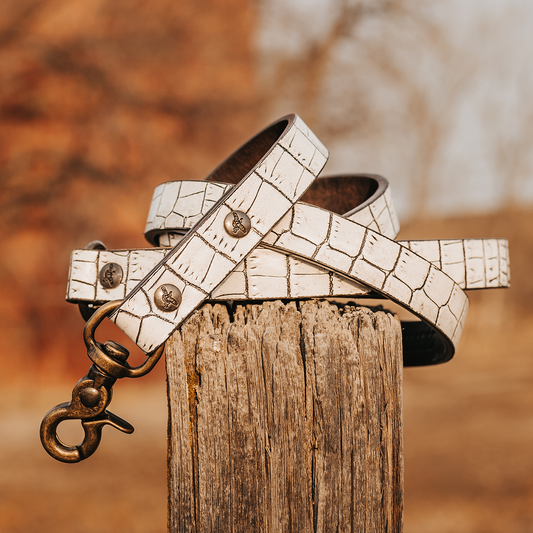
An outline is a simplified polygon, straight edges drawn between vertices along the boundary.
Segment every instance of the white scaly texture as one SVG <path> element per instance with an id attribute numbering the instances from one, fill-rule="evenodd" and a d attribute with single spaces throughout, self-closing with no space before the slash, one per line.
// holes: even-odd
<path id="1" fill-rule="evenodd" d="M 388 185 L 381 177 L 373 177 L 380 185 L 371 198 L 342 216 L 297 200 L 314 179 L 325 162 L 325 149 L 315 140 L 305 140 L 309 133 L 300 121 L 297 127 L 287 131 L 247 177 L 236 186 L 213 182 L 170 182 L 156 187 L 146 228 L 150 240 L 177 247 L 171 249 L 111 251 L 83 250 L 73 252 L 67 298 L 73 301 L 99 302 L 127 297 L 115 321 L 146 352 L 163 342 L 187 315 L 206 299 L 223 300 L 346 296 L 355 297 L 376 293 L 395 301 L 421 318 L 439 332 L 449 358 L 461 335 L 469 302 L 462 289 L 509 286 L 509 266 L 507 240 L 488 239 L 394 242 L 399 226 Z M 153 293 L 164 282 L 179 286 L 187 303 L 173 313 L 160 312 L 153 303 Z M 222 228 L 225 215 L 236 209 L 247 212 L 252 221 L 252 232 L 241 241 L 228 236 Z M 124 273 L 123 283 L 113 289 L 106 289 L 99 283 L 98 272 L 108 262 L 120 263 Z M 283 202 L 283 207 L 272 214 L 272 202 Z M 283 210 L 285 214 L 274 226 L 273 221 Z M 195 224 L 192 232 L 182 237 Z"/>
<path id="2" fill-rule="evenodd" d="M 180 323 L 206 299 L 212 291 L 261 241 L 268 232 L 304 193 L 315 179 L 327 161 L 327 150 L 309 131 L 307 127 L 299 117 L 295 115 L 275 144 L 246 177 L 223 196 L 176 247 L 136 286 L 111 318 L 143 351 L 149 352 L 165 342 Z M 175 285 L 182 292 L 182 303 L 176 311 L 166 312 L 159 310 L 154 303 L 154 293 L 159 286 L 166 283 Z M 246 212 L 251 221 L 252 229 L 244 238 L 237 239 L 227 234 L 222 227 L 226 216 L 236 210 Z"/>
<path id="3" fill-rule="evenodd" d="M 394 221 L 392 198 L 383 201 L 383 193 L 362 210 L 366 214 L 360 218 L 368 223 L 369 228 L 309 204 L 297 203 L 264 239 L 262 243 L 227 276 L 207 297 L 211 300 L 261 299 L 347 296 L 358 297 L 369 294 L 373 290 L 394 300 L 424 319 L 456 344 L 461 333 L 467 308 L 467 300 L 460 288 L 505 287 L 510 282 L 507 241 L 492 239 L 394 242 L 370 228 L 383 228 L 386 232 L 397 231 L 390 222 L 378 224 L 376 220 Z M 73 301 L 103 301 L 125 297 L 132 289 L 170 249 L 163 249 L 120 251 L 76 251 L 73 255 L 67 298 Z M 185 187 L 177 181 L 157 188 L 170 195 L 169 185 L 173 186 L 178 198 L 164 198 L 174 208 L 161 218 L 160 226 L 171 231 L 164 235 L 169 244 L 175 244 L 182 236 L 172 231 L 177 229 L 165 221 L 170 215 L 185 217 L 183 207 L 178 210 L 175 206 L 187 204 L 180 198 L 180 191 L 200 197 L 191 216 L 201 217 L 207 190 L 216 191 L 215 197 L 228 191 L 230 187 L 217 184 L 201 183 L 202 187 Z M 104 289 L 98 281 L 97 274 L 108 261 L 120 264 L 124 272 L 124 281 L 115 289 Z M 160 194 L 155 194 L 159 206 L 157 212 L 162 213 Z M 210 193 L 209 202 L 215 200 Z"/>
<path id="4" fill-rule="evenodd" d="M 233 185 L 210 182 L 196 181 L 173 181 L 157 186 L 154 192 L 145 229 L 145 233 L 155 230 L 184 229 L 189 229 L 202 218 Z"/>
<path id="5" fill-rule="evenodd" d="M 308 261 L 274 250 L 258 247 L 247 256 L 210 294 L 208 299 L 213 300 L 282 299 L 289 298 L 347 296 L 351 297 L 367 295 L 370 289 L 350 279 Z M 100 303 L 124 298 L 154 267 L 171 248 L 156 248 L 121 251 L 74 250 L 71 257 L 71 268 L 67 290 L 67 300 L 73 302 L 83 302 Z M 105 289 L 99 281 L 98 274 L 103 266 L 110 262 L 121 264 L 124 274 L 123 280 L 115 289 Z"/>
<path id="6" fill-rule="evenodd" d="M 361 297 L 369 294 L 371 289 L 314 262 L 259 245 L 248 257 L 239 264 L 209 296 L 209 300 L 234 300 L 336 297 Z M 154 267 L 169 252 L 170 247 L 162 248 L 123 250 L 73 250 L 71 257 L 71 264 L 66 299 L 71 302 L 101 303 L 124 298 Z M 509 286 L 508 241 L 501 239 L 466 239 L 468 240 L 398 241 L 404 246 L 445 272 L 450 277 L 463 289 L 502 288 Z M 110 262 L 121 264 L 124 274 L 123 280 L 116 288 L 106 289 L 100 284 L 98 275 L 101 269 Z M 480 264 L 479 257 L 470 257 L 465 254 L 480 247 L 497 253 L 482 260 L 483 269 L 475 267 Z M 464 255 L 458 256 L 453 253 L 455 243 L 460 243 Z M 470 272 L 470 279 L 474 279 L 474 273 L 478 272 L 476 284 L 467 284 L 467 271 Z M 176 233 L 169 243 L 180 237 Z"/>
<path id="7" fill-rule="evenodd" d="M 145 228 L 145 234 L 155 231 L 166 232 L 173 232 L 183 230 L 187 231 L 209 211 L 213 206 L 233 185 L 214 182 L 196 181 L 183 181 L 166 182 L 155 188 Z M 368 205 L 362 208 L 344 215 L 344 217 L 376 231 L 389 238 L 394 239 L 398 234 L 400 226 L 394 206 L 390 187 L 387 187 L 384 192 Z"/>
<path id="8" fill-rule="evenodd" d="M 413 251 L 426 258 L 434 265 L 449 275 L 464 289 L 502 288 L 510 286 L 510 268 L 508 242 L 503 239 L 468 239 L 464 240 L 408 241 L 404 244 Z"/>
<path id="9" fill-rule="evenodd" d="M 279 250 L 311 259 L 322 266 L 354 279 L 400 304 L 433 325 L 456 345 L 460 337 L 468 307 L 468 299 L 457 283 L 441 270 L 400 243 L 392 240 L 375 231 L 319 208 L 304 204 L 296 204 L 272 230 L 264 241 Z"/>

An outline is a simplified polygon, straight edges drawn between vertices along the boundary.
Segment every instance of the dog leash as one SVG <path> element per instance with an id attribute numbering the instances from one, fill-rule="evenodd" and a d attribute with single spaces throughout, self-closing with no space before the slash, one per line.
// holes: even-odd
<path id="1" fill-rule="evenodd" d="M 461 334 L 469 303 L 463 289 L 509 286 L 508 242 L 496 239 L 396 242 L 399 227 L 388 185 L 385 179 L 371 174 L 316 179 L 327 159 L 327 151 L 297 115 L 288 115 L 266 128 L 233 154 L 203 182 L 169 182 L 156 188 L 146 227 L 146 238 L 152 243 L 169 247 L 146 250 L 106 251 L 101 244 L 73 252 L 66 299 L 94 307 L 103 303 L 88 320 L 83 335 L 93 367 L 74 389 L 72 401 L 53 408 L 44 418 L 40 433 L 45 448 L 55 459 L 75 463 L 95 452 L 105 423 L 129 433 L 134 428 L 106 410 L 115 380 L 122 377 L 140 377 L 150 371 L 162 355 L 165 341 L 180 324 L 206 300 L 238 300 L 317 297 L 379 297 L 391 299 L 422 320 L 404 323 L 404 365 L 436 364 L 450 359 Z M 112 341 L 102 344 L 94 340 L 95 329 L 108 316 L 148 355 L 138 368 L 127 365 L 127 350 Z M 66 418 L 80 418 L 87 436 L 79 446 L 67 446 L 57 439 L 56 426 Z"/>

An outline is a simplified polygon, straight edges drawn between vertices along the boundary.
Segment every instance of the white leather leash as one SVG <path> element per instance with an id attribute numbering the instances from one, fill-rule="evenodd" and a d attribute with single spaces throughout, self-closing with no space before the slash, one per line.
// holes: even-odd
<path id="1" fill-rule="evenodd" d="M 257 135 L 226 160 L 212 175 L 223 178 L 229 174 L 243 176 L 239 183 L 225 193 L 164 258 L 129 294 L 110 318 L 144 351 L 149 353 L 164 343 L 180 323 L 205 301 L 216 286 L 254 249 L 311 185 L 327 161 L 328 152 L 297 115 L 290 115 L 273 124 Z"/>
<path id="2" fill-rule="evenodd" d="M 207 297 L 211 300 L 235 300 L 345 296 L 358 297 L 371 294 L 388 297 L 423 319 L 433 330 L 422 324 L 405 324 L 405 362 L 409 365 L 441 362 L 451 357 L 461 333 L 467 308 L 467 300 L 461 288 L 506 287 L 509 281 L 507 241 L 494 239 L 396 242 L 389 240 L 397 234 L 398 225 L 386 180 L 380 177 L 359 175 L 317 180 L 304 199 L 319 200 L 325 197 L 330 209 L 341 203 L 345 208 L 365 189 L 369 197 L 342 217 L 314 206 L 298 202 L 263 240 L 261 244 L 226 277 Z M 99 302 L 122 297 L 137 283 L 141 275 L 165 253 L 165 249 L 122 251 L 74 251 L 67 298 L 72 301 Z M 193 222 L 200 218 L 232 185 L 201 182 L 170 182 L 156 188 L 147 224 L 146 238 L 153 243 L 163 240 L 173 245 Z M 96 274 L 111 263 L 121 270 L 123 279 L 114 287 L 106 289 Z"/>
<path id="3" fill-rule="evenodd" d="M 403 324 L 404 365 L 434 364 L 451 359 L 462 331 L 469 301 L 463 289 L 509 286 L 509 267 L 507 241 L 493 239 L 460 241 L 394 242 L 399 227 L 386 180 L 375 176 L 347 176 L 316 180 L 327 159 L 327 151 L 297 115 L 288 115 L 262 131 L 221 164 L 204 182 L 171 182 L 157 187 L 145 232 L 150 242 L 174 246 L 167 249 L 106 251 L 100 243 L 90 250 L 75 251 L 72 256 L 67 299 L 95 304 L 106 302 L 89 318 L 83 331 L 88 355 L 94 364 L 74 388 L 71 401 L 59 404 L 45 415 L 40 430 L 42 445 L 51 456 L 63 462 L 79 462 L 94 453 L 100 442 L 102 429 L 106 424 L 130 434 L 134 427 L 107 410 L 117 378 L 143 376 L 153 368 L 163 353 L 164 344 L 175 329 L 203 302 L 210 299 L 237 300 L 334 296 L 379 296 L 393 300 L 422 320 Z M 142 364 L 134 368 L 127 363 L 128 350 L 112 340 L 102 344 L 95 340 L 95 330 L 107 315 L 148 355 Z M 58 439 L 57 426 L 65 420 L 80 419 L 86 436 L 79 445 L 69 446 Z"/>
<path id="4" fill-rule="evenodd" d="M 102 429 L 107 424 L 129 434 L 133 431 L 132 425 L 106 410 L 112 398 L 112 388 L 117 379 L 141 377 L 150 371 L 162 355 L 165 341 L 182 321 L 207 299 L 212 290 L 253 250 L 304 193 L 316 178 L 327 160 L 327 151 L 296 115 L 289 115 L 272 124 L 249 141 L 214 171 L 212 177 L 224 181 L 239 176 L 239 183 L 224 193 L 178 244 L 171 249 L 131 291 L 124 300 L 111 301 L 98 308 L 86 323 L 83 334 L 88 356 L 93 362 L 87 374 L 74 387 L 71 401 L 57 405 L 45 415 L 40 428 L 41 441 L 47 453 L 61 462 L 78 462 L 94 454 L 100 442 Z M 130 352 L 114 341 L 98 342 L 95 337 L 96 330 L 106 316 L 114 321 L 148 356 L 140 366 L 132 367 L 126 362 Z M 85 433 L 84 441 L 74 446 L 63 443 L 57 436 L 58 425 L 68 419 L 80 419 Z M 114 276 L 111 268 L 102 279 L 106 282 Z"/>

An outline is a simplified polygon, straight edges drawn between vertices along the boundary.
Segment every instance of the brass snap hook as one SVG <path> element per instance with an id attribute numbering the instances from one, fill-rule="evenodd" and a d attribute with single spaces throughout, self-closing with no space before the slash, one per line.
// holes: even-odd
<path id="1" fill-rule="evenodd" d="M 110 357 L 108 346 L 111 342 L 114 345 L 113 341 L 108 341 L 103 345 L 95 341 L 94 335 L 95 331 L 104 318 L 109 316 L 122 304 L 122 300 L 117 300 L 106 303 L 97 309 L 87 322 L 84 331 L 84 341 L 87 347 L 87 353 L 90 359 L 104 372 L 116 378 L 122 378 L 124 377 L 135 378 L 144 376 L 152 370 L 159 360 L 164 350 L 164 344 L 152 352 L 148 354 L 144 362 L 140 365 L 136 367 L 132 367 L 124 361 L 120 361 L 115 357 Z"/>
<path id="2" fill-rule="evenodd" d="M 112 387 L 118 378 L 127 377 L 131 378 L 144 376 L 156 365 L 164 350 L 164 344 L 148 355 L 142 365 L 132 368 L 126 361 L 129 355 L 128 350 L 114 341 L 98 342 L 94 339 L 95 330 L 105 317 L 110 315 L 123 301 L 113 301 L 103 305 L 94 312 L 87 322 L 84 331 L 84 339 L 89 357 L 94 363 L 87 374 L 74 386 L 71 402 L 61 403 L 46 414 L 41 424 L 40 433 L 42 445 L 51 456 L 60 461 L 69 463 L 81 461 L 94 453 L 99 446 L 103 425 L 110 425 L 126 433 L 132 433 L 134 429 L 129 423 L 106 410 L 112 398 Z M 60 423 L 69 419 L 80 419 L 84 432 L 84 438 L 81 444 L 71 446 L 64 443 L 57 437 L 57 429 Z"/>
<path id="3" fill-rule="evenodd" d="M 112 398 L 111 387 L 116 380 L 104 375 L 93 365 L 88 374 L 78 382 L 73 391 L 72 401 L 60 404 L 49 411 L 45 416 L 41 424 L 40 431 L 41 442 L 49 455 L 62 462 L 73 463 L 87 458 L 95 452 L 100 442 L 103 425 L 110 425 L 126 433 L 131 433 L 135 430 L 129 423 L 117 416 L 105 410 Z M 60 440 L 57 435 L 57 429 L 60 423 L 70 419 L 80 419 L 84 430 L 84 439 L 79 445 L 67 445 Z"/>
<path id="4" fill-rule="evenodd" d="M 117 379 L 93 363 L 88 373 L 75 386 L 72 393 L 72 400 L 58 405 L 48 412 L 41 423 L 40 432 L 41 442 L 47 453 L 59 461 L 71 463 L 80 461 L 92 455 L 98 447 L 101 440 L 101 434 L 104 425 L 110 425 L 126 433 L 131 433 L 135 430 L 129 423 L 106 410 L 112 398 L 112 387 Z M 84 432 L 84 439 L 79 445 L 67 445 L 60 440 L 57 434 L 57 430 L 60 423 L 70 419 L 80 419 Z M 121 345 L 112 341 L 102 344 L 94 342 L 96 347 L 117 365 L 129 367 L 126 362 L 129 352 Z M 93 320 L 89 318 L 88 325 Z"/>

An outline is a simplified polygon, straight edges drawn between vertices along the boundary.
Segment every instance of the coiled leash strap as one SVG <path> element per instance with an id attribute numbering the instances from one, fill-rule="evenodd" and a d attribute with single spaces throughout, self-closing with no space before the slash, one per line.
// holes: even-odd
<path id="1" fill-rule="evenodd" d="M 86 324 L 84 332 L 87 353 L 93 364 L 89 372 L 74 389 L 72 401 L 55 407 L 43 419 L 40 432 L 43 445 L 49 454 L 60 461 L 77 462 L 93 454 L 99 443 L 103 425 L 109 423 L 124 431 L 132 429 L 106 410 L 111 397 L 111 385 L 119 377 L 138 377 L 151 370 L 161 356 L 166 340 L 184 319 L 205 301 L 213 289 L 247 256 L 305 192 L 316 178 L 327 161 L 328 152 L 300 118 L 293 114 L 276 121 L 247 142 L 212 173 L 211 177 L 220 181 L 234 180 L 237 175 L 239 183 L 226 192 L 192 228 L 134 288 L 123 301 L 109 302 L 98 309 Z M 126 361 L 128 351 L 111 341 L 101 344 L 94 339 L 95 329 L 105 317 L 110 317 L 147 355 L 144 363 L 133 369 Z M 78 417 L 85 429 L 94 421 L 81 444 L 70 447 L 59 440 L 56 432 L 59 422 Z M 114 274 L 110 271 L 105 280 L 109 280 Z"/>
<path id="2" fill-rule="evenodd" d="M 377 296 L 391 299 L 423 321 L 404 325 L 404 363 L 408 365 L 433 364 L 451 359 L 463 328 L 469 302 L 462 288 L 509 286 L 508 244 L 504 240 L 394 242 L 399 227 L 386 180 L 376 176 L 346 176 L 315 180 L 327 160 L 327 151 L 296 115 L 290 115 L 266 128 L 226 160 L 203 182 L 170 182 L 156 188 L 145 233 L 149 242 L 174 246 L 166 249 L 112 251 L 98 250 L 77 250 L 72 255 L 67 300 L 95 304 L 119 298 L 100 307 L 87 323 L 84 336 L 93 365 L 89 374 L 99 372 L 111 379 L 144 375 L 160 358 L 165 341 L 180 324 L 206 300 L 290 298 L 333 296 Z M 115 342 L 102 345 L 94 340 L 94 330 L 107 315 L 148 355 L 142 366 L 130 368 Z M 63 406 L 70 418 L 81 418 L 86 425 L 91 419 L 105 417 L 105 394 L 83 393 L 87 409 L 96 412 L 94 418 L 79 409 L 80 390 L 75 389 L 76 416 Z M 61 461 L 76 461 L 88 456 L 86 448 L 68 454 L 49 433 L 41 431 L 47 451 Z M 129 431 L 111 415 L 116 428 Z"/>
<path id="3" fill-rule="evenodd" d="M 425 323 L 404 323 L 404 361 L 407 366 L 439 363 L 451 358 L 462 330 L 467 302 L 462 289 L 506 287 L 509 283 L 508 241 L 497 239 L 443 240 L 393 242 L 399 228 L 388 184 L 384 178 L 370 174 L 317 179 L 303 198 L 327 205 L 329 210 L 299 201 L 251 253 L 210 294 L 208 300 L 256 300 L 325 297 L 386 297 L 423 319 Z M 99 303 L 124 297 L 167 252 L 168 248 L 117 251 L 74 251 L 67 295 L 69 301 Z M 172 245 L 178 242 L 196 220 L 200 220 L 214 203 L 230 189 L 231 185 L 205 182 L 177 181 L 160 185 L 155 190 L 145 235 L 152 244 Z M 105 273 L 112 268 L 118 273 L 112 286 L 103 283 Z M 332 212 L 347 210 L 343 217 Z"/>

